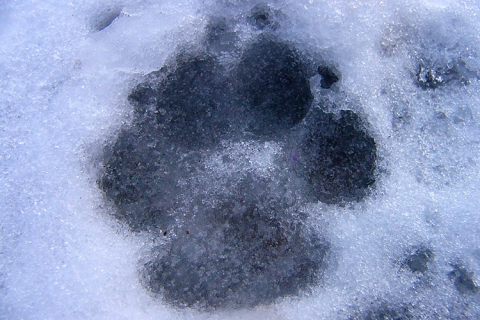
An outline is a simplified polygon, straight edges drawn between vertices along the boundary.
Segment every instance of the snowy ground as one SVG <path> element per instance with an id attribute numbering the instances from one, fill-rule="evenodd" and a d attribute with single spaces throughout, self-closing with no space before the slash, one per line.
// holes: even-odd
<path id="1" fill-rule="evenodd" d="M 0 0 L 0 169 L 0 319 L 425 319 L 479 319 L 480 311 L 480 5 L 474 1 L 331 1 L 309 0 L 260 2 L 228 0 L 142 1 L 38 1 Z M 290 81 L 283 87 L 268 77 L 286 73 Z M 274 109 L 284 101 L 299 108 L 294 112 Z M 339 78 L 330 86 L 324 84 L 329 74 L 320 65 Z M 328 162 L 334 167 L 333 178 L 321 170 Z M 200 82 L 188 82 L 192 69 Z M 171 110 L 183 105 L 180 116 Z M 288 70 L 274 66 L 282 62 Z"/>

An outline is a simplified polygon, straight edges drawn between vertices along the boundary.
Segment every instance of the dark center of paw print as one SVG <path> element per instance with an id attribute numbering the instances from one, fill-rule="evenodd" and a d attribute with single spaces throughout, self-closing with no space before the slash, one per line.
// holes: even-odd
<path id="1" fill-rule="evenodd" d="M 162 239 L 162 243 L 153 249 L 140 268 L 141 281 L 147 289 L 175 307 L 197 307 L 205 309 L 250 307 L 273 302 L 279 298 L 298 294 L 318 284 L 326 265 L 325 258 L 330 246 L 326 240 L 308 227 L 301 207 L 308 201 L 321 201 L 334 204 L 350 200 L 360 201 L 374 182 L 376 144 L 353 111 L 343 111 L 336 115 L 323 112 L 314 102 L 309 80 L 317 72 L 296 48 L 273 35 L 261 34 L 249 44 L 237 60 L 227 66 L 220 62 L 218 53 L 201 52 L 179 53 L 172 63 L 150 74 L 130 92 L 128 99 L 136 111 L 132 123 L 120 131 L 112 145 L 104 149 L 104 171 L 98 181 L 99 187 L 114 205 L 115 217 L 126 224 L 133 233 L 145 232 L 155 239 Z M 253 17 L 257 30 L 274 23 L 268 20 L 274 14 L 257 8 Z M 292 140 L 299 154 L 295 159 L 301 170 L 290 170 L 284 156 Z M 227 26 L 216 29 L 208 44 L 223 39 L 221 31 L 231 32 Z M 266 173 L 257 167 L 269 158 Z M 326 81 L 331 84 L 339 79 L 329 73 Z M 264 155 L 267 144 L 275 151 Z"/>

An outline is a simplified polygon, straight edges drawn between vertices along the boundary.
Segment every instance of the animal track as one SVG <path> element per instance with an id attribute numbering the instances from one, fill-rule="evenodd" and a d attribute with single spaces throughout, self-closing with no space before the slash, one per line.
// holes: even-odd
<path id="1" fill-rule="evenodd" d="M 98 181 L 99 187 L 114 205 L 115 217 L 126 224 L 133 232 L 147 231 L 152 237 L 165 239 L 165 243 L 153 249 L 141 268 L 141 276 L 144 286 L 176 307 L 194 306 L 206 309 L 232 307 L 248 307 L 272 302 L 281 297 L 296 295 L 318 283 L 326 266 L 326 256 L 330 247 L 328 241 L 307 226 L 301 208 L 309 199 L 333 204 L 348 201 L 361 201 L 375 181 L 376 145 L 359 116 L 352 111 L 342 111 L 338 114 L 327 113 L 314 105 L 309 79 L 318 72 L 298 49 L 274 35 L 274 21 L 268 19 L 280 14 L 263 7 L 255 7 L 249 19 L 254 28 L 263 32 L 249 43 L 232 70 L 226 70 L 216 54 L 202 52 L 178 54 L 174 62 L 150 74 L 132 90 L 128 98 L 135 109 L 133 123 L 121 130 L 113 144 L 104 150 L 104 171 Z M 219 150 L 227 154 L 231 145 L 262 145 L 266 140 L 282 147 L 293 137 L 299 137 L 299 170 L 289 170 L 284 155 L 272 155 L 269 174 L 262 176 L 246 165 L 238 165 L 220 177 L 211 174 L 207 167 L 208 159 Z M 222 32 L 230 32 L 226 26 L 215 30 L 215 37 L 210 37 L 209 42 L 222 41 Z M 330 87 L 339 78 L 331 71 L 326 73 L 325 88 Z M 224 163 L 239 161 L 233 157 L 222 158 Z"/>

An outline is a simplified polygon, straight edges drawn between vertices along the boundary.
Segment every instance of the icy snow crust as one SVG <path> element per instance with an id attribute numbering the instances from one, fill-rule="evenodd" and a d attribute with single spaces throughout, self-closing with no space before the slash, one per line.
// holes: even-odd
<path id="1" fill-rule="evenodd" d="M 64 3 L 11 0 L 0 5 L 1 165 L 0 319 L 41 318 L 156 319 L 161 318 L 370 319 L 476 319 L 480 318 L 479 183 L 479 6 L 476 2 L 340 1 L 237 1 L 88 1 Z"/>

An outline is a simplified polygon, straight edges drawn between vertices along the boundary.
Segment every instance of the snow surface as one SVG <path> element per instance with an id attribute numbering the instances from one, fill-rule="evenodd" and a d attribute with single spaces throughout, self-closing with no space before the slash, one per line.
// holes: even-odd
<path id="1" fill-rule="evenodd" d="M 254 18 L 256 1 L 215 0 L 156 1 L 20 1 L 0 1 L 0 163 L 1 169 L 0 200 L 0 319 L 333 319 L 480 319 L 480 35 L 480 5 L 475 1 L 325 1 L 308 0 L 262 2 L 262 6 L 270 9 L 271 25 Z M 261 34 L 270 34 L 293 47 L 307 64 L 326 65 L 340 77 L 328 90 L 322 83 L 322 76 L 314 73 L 308 78 L 313 98 L 312 108 L 339 115 L 341 110 L 351 110 L 363 120 L 358 132 L 366 132 L 376 143 L 374 184 L 356 195 L 316 198 L 308 192 L 311 175 L 309 151 L 300 138 L 317 122 L 283 123 L 285 134 L 256 125 L 232 129 L 232 136 L 221 136 L 215 148 L 202 147 L 193 151 L 176 140 L 164 159 L 172 175 L 167 188 L 181 204 L 172 210 L 173 227 L 132 228 L 99 182 L 105 173 L 106 156 L 121 132 L 134 133 L 139 117 L 129 95 L 150 73 L 173 65 L 180 52 L 212 51 L 227 74 Z M 177 239 L 184 239 L 185 227 L 199 244 L 223 238 L 209 235 L 202 239 L 193 233 L 223 230 L 203 224 L 200 209 L 194 214 L 197 205 L 215 209 L 220 199 L 228 198 L 245 177 L 248 190 L 239 195 L 261 201 L 264 194 L 287 208 L 278 221 L 298 220 L 307 234 L 299 239 L 322 239 L 318 279 L 302 285 L 300 289 L 256 302 L 255 277 L 251 288 L 243 288 L 245 303 L 236 304 L 227 297 L 206 307 L 200 303 L 185 308 L 178 301 L 186 297 L 164 299 L 162 291 L 167 284 L 157 282 L 158 292 L 145 282 L 144 265 L 161 258 Z M 246 249 L 239 243 L 237 254 Z M 206 298 L 201 290 L 195 298 Z M 178 240 L 182 249 L 186 240 Z M 276 272 L 283 268 L 267 267 Z"/>

